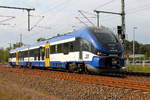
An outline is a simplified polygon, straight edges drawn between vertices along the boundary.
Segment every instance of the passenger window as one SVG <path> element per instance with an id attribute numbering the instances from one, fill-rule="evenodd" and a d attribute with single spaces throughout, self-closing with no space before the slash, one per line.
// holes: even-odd
<path id="1" fill-rule="evenodd" d="M 51 48 L 50 53 L 53 54 L 55 53 L 55 45 L 51 46 Z"/>
<path id="2" fill-rule="evenodd" d="M 55 53 L 59 52 L 58 51 L 58 47 L 59 46 L 55 45 Z"/>
<path id="3" fill-rule="evenodd" d="M 63 52 L 64 54 L 68 54 L 69 52 L 69 43 L 64 43 L 63 46 Z"/>
<path id="4" fill-rule="evenodd" d="M 44 57 L 45 48 L 44 50 L 43 46 L 41 51 L 42 53 L 42 60 L 44 60 L 45 55 Z"/>
<path id="5" fill-rule="evenodd" d="M 57 47 L 57 53 L 62 53 L 62 44 L 58 44 Z"/>
<path id="6" fill-rule="evenodd" d="M 80 43 L 81 43 L 82 50 L 85 51 L 91 51 L 91 43 L 88 41 L 84 39 L 81 39 Z"/>
<path id="7" fill-rule="evenodd" d="M 74 50 L 73 42 L 70 42 L 70 52 L 73 52 Z"/>

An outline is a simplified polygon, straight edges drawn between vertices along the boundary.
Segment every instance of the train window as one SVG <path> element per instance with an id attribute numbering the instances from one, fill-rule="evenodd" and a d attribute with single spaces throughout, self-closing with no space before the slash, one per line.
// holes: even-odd
<path id="1" fill-rule="evenodd" d="M 21 53 L 21 59 L 22 61 L 24 57 L 23 54 L 23 50 Z"/>
<path id="2" fill-rule="evenodd" d="M 70 42 L 70 52 L 73 52 L 74 50 L 74 46 L 73 42 Z"/>
<path id="3" fill-rule="evenodd" d="M 64 54 L 68 54 L 69 52 L 69 43 L 64 43 L 63 46 L 63 52 Z"/>
<path id="4" fill-rule="evenodd" d="M 10 57 L 13 58 L 13 53 L 10 53 Z"/>
<path id="5" fill-rule="evenodd" d="M 18 52 L 18 59 L 21 60 L 21 52 Z"/>
<path id="6" fill-rule="evenodd" d="M 21 55 L 23 59 L 25 56 L 25 51 L 22 51 Z"/>
<path id="7" fill-rule="evenodd" d="M 74 51 L 80 51 L 81 48 L 80 43 L 81 38 L 76 38 L 76 40 L 74 42 Z"/>
<path id="8" fill-rule="evenodd" d="M 17 53 L 14 53 L 14 57 L 15 59 L 17 55 L 15 54 Z"/>
<path id="9" fill-rule="evenodd" d="M 27 55 L 26 52 L 28 51 L 23 51 L 22 54 L 24 58 L 28 56 Z"/>
<path id="10" fill-rule="evenodd" d="M 42 60 L 44 60 L 45 54 L 44 56 L 45 48 L 43 46 L 41 50 L 42 54 Z"/>
<path id="11" fill-rule="evenodd" d="M 29 57 L 29 51 L 30 50 L 24 52 L 24 57 Z"/>
<path id="12" fill-rule="evenodd" d="M 34 53 L 33 57 L 34 55 L 34 60 L 37 60 L 36 57 L 37 52 L 36 49 L 33 49 L 33 55 Z"/>
<path id="13" fill-rule="evenodd" d="M 53 54 L 55 53 L 55 45 L 51 46 L 51 48 L 50 53 Z"/>
<path id="14" fill-rule="evenodd" d="M 35 49 L 31 49 L 29 52 L 30 57 L 35 57 L 35 56 L 36 52 L 35 54 L 36 50 Z"/>
<path id="15" fill-rule="evenodd" d="M 39 55 L 39 48 L 35 49 L 35 55 L 34 55 L 36 60 L 38 60 L 38 58 L 37 58 Z"/>
<path id="16" fill-rule="evenodd" d="M 40 48 L 38 48 L 38 60 L 40 60 Z"/>
<path id="17" fill-rule="evenodd" d="M 57 47 L 57 53 L 62 53 L 62 44 L 58 44 Z"/>
<path id="18" fill-rule="evenodd" d="M 82 50 L 83 51 L 91 51 L 91 43 L 87 40 L 83 39 L 82 38 L 80 42 Z"/>
<path id="19" fill-rule="evenodd" d="M 9 54 L 9 58 L 12 58 L 12 54 L 10 52 Z"/>
<path id="20" fill-rule="evenodd" d="M 13 52 L 13 58 L 17 57 L 16 56 L 15 52 L 14 54 Z"/>
<path id="21" fill-rule="evenodd" d="M 29 57 L 32 57 L 31 53 L 32 54 L 31 50 L 30 49 L 29 52 Z"/>
<path id="22" fill-rule="evenodd" d="M 30 57 L 33 57 L 33 50 L 30 50 Z"/>
<path id="23" fill-rule="evenodd" d="M 24 60 L 24 52 L 26 51 L 22 51 L 21 54 L 21 59 Z"/>
<path id="24" fill-rule="evenodd" d="M 55 53 L 59 52 L 58 51 L 58 47 L 59 46 L 55 45 Z"/>
<path id="25" fill-rule="evenodd" d="M 14 58 L 14 53 L 13 54 L 12 52 L 11 57 Z"/>

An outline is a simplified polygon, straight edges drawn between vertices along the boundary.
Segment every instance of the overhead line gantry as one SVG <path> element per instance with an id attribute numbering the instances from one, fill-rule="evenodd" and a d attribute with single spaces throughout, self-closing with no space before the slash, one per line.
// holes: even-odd
<path id="1" fill-rule="evenodd" d="M 28 14 L 28 31 L 30 31 L 30 11 L 34 11 L 36 9 L 34 8 L 28 8 L 16 7 L 3 6 L 0 6 L 0 8 L 15 9 L 22 10 L 26 10 Z"/>

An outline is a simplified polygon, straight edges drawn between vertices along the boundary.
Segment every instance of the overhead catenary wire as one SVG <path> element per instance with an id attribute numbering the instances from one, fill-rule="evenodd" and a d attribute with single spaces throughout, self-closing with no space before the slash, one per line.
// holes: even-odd
<path id="1" fill-rule="evenodd" d="M 67 4 L 73 0 L 62 0 L 62 1 L 57 3 L 57 2 L 52 4 L 52 6 L 49 6 L 51 7 L 46 10 L 49 12 L 49 13 L 44 13 L 45 16 L 50 13 L 50 11 L 54 11 L 54 10 L 58 12 L 58 13 L 55 13 L 57 14 L 60 13 L 61 11 L 59 10 L 64 10 L 66 8 L 66 4 Z M 48 30 L 50 28 L 44 27 L 40 27 L 36 26 L 39 28 L 47 29 Z M 53 22 L 53 23 L 58 21 L 56 20 L 54 21 Z M 56 24 L 54 24 L 53 27 L 57 25 Z M 61 26 L 61 28 L 64 28 L 64 26 Z M 52 17 L 57 16 L 55 15 Z M 58 26 L 59 23 L 57 23 Z M 57 8 L 62 8 L 60 9 Z M 51 27 L 51 29 L 52 29 L 52 28 Z"/>
<path id="2" fill-rule="evenodd" d="M 0 23 L 5 22 L 11 20 L 15 18 L 15 16 L 6 16 L 0 15 L 0 17 L 3 17 L 7 19 L 0 20 Z"/>
<path id="3" fill-rule="evenodd" d="M 43 26 L 36 26 L 36 27 L 49 30 L 51 29 L 51 27 Z"/>
<path id="4" fill-rule="evenodd" d="M 129 15 L 138 13 L 143 11 L 147 9 L 148 11 L 150 7 L 148 2 L 147 4 L 141 5 L 143 6 L 135 7 L 130 9 L 126 9 L 127 13 L 126 11 L 126 15 Z M 116 17 L 108 17 L 110 18 L 106 18 L 103 20 L 109 21 L 111 21 L 107 19 L 114 19 Z M 137 8 L 139 9 L 136 9 Z M 129 10 L 129 11 L 128 12 L 128 10 Z M 106 17 L 107 17 L 107 16 L 106 15 Z"/>
<path id="5" fill-rule="evenodd" d="M 80 23 L 84 24 L 85 26 L 89 26 L 78 17 L 75 17 L 76 19 L 80 21 Z"/>
<path id="6" fill-rule="evenodd" d="M 146 10 L 146 9 L 149 10 L 150 6 L 145 6 L 145 7 L 138 9 L 129 11 L 129 12 L 126 13 L 128 14 L 132 14 L 140 12 Z"/>
<path id="7" fill-rule="evenodd" d="M 44 16 L 40 16 L 42 17 L 37 21 L 35 25 L 33 25 L 33 27 L 32 26 L 30 30 L 34 30 L 32 29 L 34 28 L 38 26 L 38 25 L 44 18 Z"/>
<path id="8" fill-rule="evenodd" d="M 46 10 L 49 12 L 53 10 L 55 10 L 59 7 L 60 7 L 65 4 L 66 6 L 67 2 L 70 2 L 72 0 L 66 0 L 64 1 L 63 1 L 59 3 L 56 2 L 55 4 L 51 4 L 55 6 L 52 6 Z M 50 14 L 48 13 L 44 15 Z M 44 11 L 44 13 L 45 13 L 45 12 Z"/>
<path id="9" fill-rule="evenodd" d="M 10 9 L 21 10 L 26 10 L 28 15 L 28 31 L 30 31 L 30 12 L 35 10 L 35 8 L 29 8 L 17 7 L 4 6 L 0 6 L 0 8 Z"/>
<path id="10" fill-rule="evenodd" d="M 147 9 L 148 11 L 150 7 L 143 7 L 145 8 L 140 9 L 142 8 L 131 11 L 127 12 L 126 15 L 130 16 L 130 15 L 138 13 L 143 11 Z M 106 21 L 110 21 L 110 20 L 115 18 L 116 17 L 111 17 L 104 19 Z M 108 20 L 108 19 L 109 19 L 109 20 Z"/>
<path id="11" fill-rule="evenodd" d="M 10 25 L 12 24 L 6 23 L 0 23 L 0 25 Z"/>
<path id="12" fill-rule="evenodd" d="M 95 13 L 87 12 L 89 11 L 79 10 L 87 14 L 93 15 L 96 16 L 96 14 Z"/>
<path id="13" fill-rule="evenodd" d="M 84 13 L 80 10 L 77 11 L 90 23 L 94 26 L 96 25 L 86 17 L 88 16 L 85 16 L 85 14 L 82 14 Z"/>
<path id="14" fill-rule="evenodd" d="M 95 18 L 97 17 L 95 17 L 86 17 L 88 18 L 92 18 L 90 19 Z M 85 17 L 79 17 L 77 18 L 83 19 Z"/>

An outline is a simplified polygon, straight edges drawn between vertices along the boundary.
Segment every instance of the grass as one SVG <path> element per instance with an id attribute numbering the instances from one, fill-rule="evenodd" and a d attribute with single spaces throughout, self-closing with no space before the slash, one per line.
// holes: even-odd
<path id="1" fill-rule="evenodd" d="M 135 72 L 139 72 L 150 73 L 150 65 L 144 65 L 146 66 L 138 65 L 128 65 L 126 68 L 127 70 Z"/>

